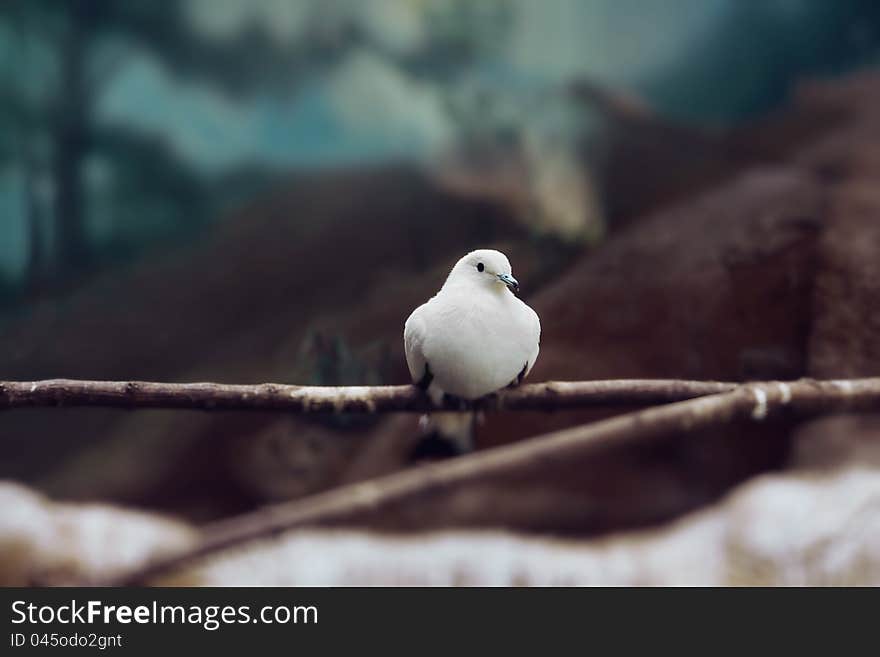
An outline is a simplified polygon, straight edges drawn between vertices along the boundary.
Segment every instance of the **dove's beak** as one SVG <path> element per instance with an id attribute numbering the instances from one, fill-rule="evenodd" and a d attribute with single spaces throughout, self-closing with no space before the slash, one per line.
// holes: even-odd
<path id="1" fill-rule="evenodd" d="M 497 274 L 497 278 L 509 288 L 513 292 L 517 292 L 519 289 L 519 285 L 517 280 L 510 275 L 502 274 Z"/>

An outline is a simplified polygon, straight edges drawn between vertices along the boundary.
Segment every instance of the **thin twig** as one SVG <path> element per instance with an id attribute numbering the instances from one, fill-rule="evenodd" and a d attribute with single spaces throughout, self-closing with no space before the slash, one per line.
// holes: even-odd
<path id="1" fill-rule="evenodd" d="M 475 482 L 484 483 L 498 478 L 579 460 L 591 453 L 609 446 L 638 443 L 674 433 L 686 433 L 739 420 L 761 421 L 771 416 L 788 413 L 795 418 L 825 413 L 880 410 L 880 378 L 841 381 L 801 381 L 743 384 L 730 391 L 622 415 L 606 420 L 548 434 L 517 443 L 347 486 L 300 500 L 274 505 L 206 527 L 199 542 L 189 549 L 157 560 L 114 581 L 116 585 L 143 583 L 188 565 L 198 559 L 253 540 L 268 538 L 280 532 L 306 525 L 351 521 L 415 498 L 438 494 Z"/>
<path id="2" fill-rule="evenodd" d="M 55 379 L 29 382 L 0 381 L 0 410 L 19 407 L 98 406 L 108 407 L 219 410 L 274 410 L 301 413 L 423 412 L 429 410 L 462 410 L 470 405 L 488 409 L 523 410 L 552 410 L 602 405 L 649 405 L 683 400 L 733 389 L 737 384 L 716 382 L 663 380 L 625 380 L 537 383 L 502 391 L 471 405 L 447 399 L 442 407 L 433 406 L 427 396 L 412 385 L 386 386 L 343 386 L 333 387 L 285 385 L 269 383 L 256 385 L 236 385 L 213 383 L 180 383 L 92 381 Z"/>

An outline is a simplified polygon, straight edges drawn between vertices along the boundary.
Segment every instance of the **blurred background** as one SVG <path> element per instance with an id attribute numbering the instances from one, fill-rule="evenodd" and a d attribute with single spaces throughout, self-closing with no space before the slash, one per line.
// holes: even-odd
<path id="1" fill-rule="evenodd" d="M 0 267 L 4 305 L 23 305 L 95 271 L 163 253 L 173 246 L 201 240 L 235 211 L 289 185 L 291 175 L 402 163 L 413 167 L 464 149 L 476 160 L 519 148 L 546 167 L 600 168 L 602 148 L 577 152 L 580 138 L 600 139 L 606 130 L 602 92 L 633 97 L 631 112 L 654 112 L 693 128 L 724 128 L 771 111 L 785 101 L 794 83 L 801 78 L 833 75 L 877 62 L 880 45 L 876 2 L 853 0 L 833 3 L 787 0 L 742 3 L 728 0 L 604 1 L 553 0 L 539 6 L 525 0 L 459 0 L 299 1 L 177 0 L 168 3 L 15 1 L 3 2 L 0 27 L 2 110 L 0 204 L 3 219 Z M 544 218 L 555 232 L 576 235 L 624 200 L 603 197 L 602 184 L 595 182 L 579 216 Z M 302 207 L 298 221 L 320 223 Z"/>
<path id="2" fill-rule="evenodd" d="M 0 12 L 0 379 L 70 378 L 325 384 L 406 383 L 401 333 L 407 314 L 437 289 L 454 260 L 474 247 L 499 247 L 509 255 L 526 299 L 543 317 L 542 354 L 531 380 L 650 377 L 736 380 L 880 374 L 877 286 L 880 137 L 880 4 L 870 0 L 369 0 L 2 0 Z M 306 418 L 278 415 L 41 408 L 0 413 L 0 477 L 23 482 L 62 500 L 103 500 L 162 510 L 198 523 L 407 467 L 417 422 L 414 416 Z M 841 459 L 860 443 L 850 426 L 843 434 L 780 422 L 603 455 L 587 477 L 583 464 L 472 494 L 492 505 L 448 499 L 374 521 L 391 527 L 498 526 L 579 536 L 658 524 L 707 505 L 754 474 Z M 478 430 L 481 449 L 622 411 L 492 416 Z"/>

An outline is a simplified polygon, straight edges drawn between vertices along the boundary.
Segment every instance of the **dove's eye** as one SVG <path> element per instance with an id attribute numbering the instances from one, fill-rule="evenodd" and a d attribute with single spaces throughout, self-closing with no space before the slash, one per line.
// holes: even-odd
<path id="1" fill-rule="evenodd" d="M 483 272 L 484 270 L 484 264 L 481 262 L 477 264 L 477 269 L 479 272 Z"/>

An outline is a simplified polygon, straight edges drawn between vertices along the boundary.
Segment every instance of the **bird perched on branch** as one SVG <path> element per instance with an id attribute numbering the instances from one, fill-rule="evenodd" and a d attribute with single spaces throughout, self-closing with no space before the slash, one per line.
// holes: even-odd
<path id="1" fill-rule="evenodd" d="M 404 340 L 407 364 L 414 383 L 423 389 L 438 404 L 447 396 L 464 400 L 475 400 L 522 381 L 534 365 L 539 352 L 540 322 L 537 313 L 515 295 L 519 288 L 507 257 L 497 250 L 481 249 L 467 254 L 456 263 L 439 292 L 427 302 L 415 309 L 405 323 Z M 422 424 L 429 431 L 417 448 L 416 456 L 463 452 L 472 449 L 475 417 L 473 413 L 440 412 L 424 418 Z"/>

